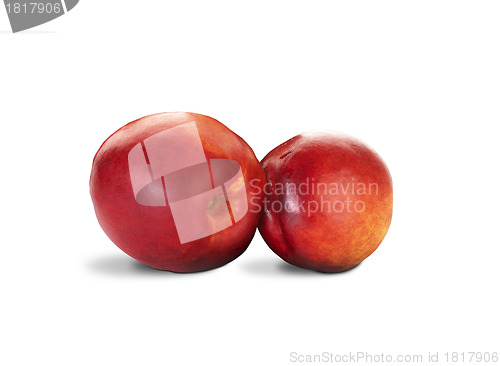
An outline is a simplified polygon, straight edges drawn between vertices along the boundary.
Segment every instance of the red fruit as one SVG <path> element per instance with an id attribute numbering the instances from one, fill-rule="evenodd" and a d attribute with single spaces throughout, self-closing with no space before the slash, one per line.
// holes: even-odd
<path id="1" fill-rule="evenodd" d="M 90 193 L 99 223 L 110 239 L 128 255 L 151 267 L 177 272 L 194 272 L 216 268 L 233 260 L 244 252 L 252 239 L 258 224 L 265 180 L 265 174 L 251 148 L 241 138 L 215 119 L 194 113 L 164 113 L 145 117 L 130 123 L 118 130 L 105 141 L 94 158 L 90 180 Z"/>
<path id="2" fill-rule="evenodd" d="M 259 230 L 270 248 L 285 261 L 299 267 L 325 272 L 340 272 L 353 268 L 375 251 L 387 233 L 391 221 L 393 193 L 391 177 L 387 167 L 378 154 L 360 141 L 345 135 L 333 133 L 305 133 L 291 139 L 271 151 L 262 161 L 269 182 L 266 186 L 267 199 Z"/>

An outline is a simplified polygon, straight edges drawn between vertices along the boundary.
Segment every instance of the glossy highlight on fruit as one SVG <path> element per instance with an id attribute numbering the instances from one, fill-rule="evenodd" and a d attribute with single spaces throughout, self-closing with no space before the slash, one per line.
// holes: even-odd
<path id="1" fill-rule="evenodd" d="M 344 134 L 329 132 L 322 133 L 304 133 L 293 138 L 272 150 L 261 162 L 267 174 L 268 182 L 265 187 L 266 196 L 264 213 L 259 228 L 264 239 L 270 248 L 285 261 L 299 267 L 324 272 L 341 272 L 353 268 L 374 252 L 383 240 L 390 226 L 393 200 L 392 180 L 387 166 L 375 151 L 360 141 Z"/>
<path id="2" fill-rule="evenodd" d="M 216 268 L 234 260 L 246 250 L 255 233 L 261 213 L 261 202 L 264 196 L 262 188 L 265 183 L 265 173 L 250 147 L 237 135 L 215 119 L 194 113 L 163 113 L 145 117 L 130 123 L 118 130 L 105 141 L 94 158 L 90 181 L 90 192 L 96 215 L 100 225 L 111 240 L 123 251 L 144 264 L 155 268 L 177 272 L 194 272 Z"/>

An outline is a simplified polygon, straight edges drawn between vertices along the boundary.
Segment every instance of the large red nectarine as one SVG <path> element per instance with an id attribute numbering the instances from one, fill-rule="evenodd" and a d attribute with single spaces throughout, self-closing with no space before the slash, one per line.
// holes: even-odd
<path id="1" fill-rule="evenodd" d="M 375 251 L 387 233 L 391 221 L 393 193 L 391 176 L 387 167 L 378 154 L 362 142 L 345 135 L 334 133 L 305 133 L 291 139 L 271 151 L 262 161 L 269 181 L 265 189 L 267 196 L 264 212 L 259 229 L 263 237 L 271 249 L 283 259 L 291 264 L 305 268 L 325 272 L 340 272 L 353 268 Z"/>
<path id="2" fill-rule="evenodd" d="M 151 267 L 178 272 L 191 272 L 212 269 L 232 261 L 244 252 L 255 233 L 261 213 L 259 207 L 264 195 L 262 188 L 265 183 L 265 173 L 250 147 L 238 136 L 218 121 L 206 116 L 190 113 L 164 113 L 145 117 L 130 123 L 118 130 L 105 141 L 94 158 L 90 181 L 90 191 L 98 221 L 109 238 L 121 249 L 132 257 Z"/>

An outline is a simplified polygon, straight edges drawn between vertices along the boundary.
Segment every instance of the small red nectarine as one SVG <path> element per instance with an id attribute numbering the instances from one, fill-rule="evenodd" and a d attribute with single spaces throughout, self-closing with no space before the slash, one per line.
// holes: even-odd
<path id="1" fill-rule="evenodd" d="M 291 139 L 271 151 L 262 161 L 269 182 L 266 186 L 267 197 L 264 212 L 259 229 L 263 237 L 271 249 L 283 259 L 291 264 L 305 268 L 325 272 L 340 272 L 353 268 L 375 251 L 387 233 L 391 221 L 393 193 L 391 176 L 387 167 L 378 154 L 362 142 L 345 135 L 333 133 L 305 133 Z"/>

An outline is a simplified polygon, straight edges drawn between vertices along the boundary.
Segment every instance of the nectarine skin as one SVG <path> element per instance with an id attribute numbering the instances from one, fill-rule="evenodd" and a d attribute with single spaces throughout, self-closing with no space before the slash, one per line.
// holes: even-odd
<path id="1" fill-rule="evenodd" d="M 293 138 L 272 150 L 261 162 L 267 175 L 268 182 L 266 190 L 267 196 L 259 230 L 269 247 L 286 262 L 299 267 L 324 272 L 341 272 L 353 268 L 375 251 L 387 233 L 391 221 L 393 198 L 392 180 L 388 168 L 376 152 L 360 141 L 343 134 L 326 132 L 324 133 L 304 133 Z"/>
<path id="2" fill-rule="evenodd" d="M 90 180 L 90 192 L 98 222 L 111 240 L 127 254 L 150 267 L 176 272 L 198 272 L 219 267 L 235 259 L 246 250 L 255 233 L 261 213 L 257 208 L 264 197 L 262 188 L 266 181 L 264 171 L 252 150 L 244 140 L 215 119 L 203 115 L 191 113 L 162 113 L 141 118 L 126 125 L 111 135 L 102 145 L 94 158 Z M 250 208 L 250 199 L 254 204 Z"/>

